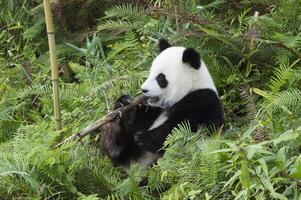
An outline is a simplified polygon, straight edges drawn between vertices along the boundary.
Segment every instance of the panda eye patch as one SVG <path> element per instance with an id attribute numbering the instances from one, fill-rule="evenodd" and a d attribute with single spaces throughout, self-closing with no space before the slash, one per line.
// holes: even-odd
<path id="1" fill-rule="evenodd" d="M 161 88 L 166 88 L 168 84 L 168 80 L 167 82 L 165 75 L 162 73 L 161 73 L 157 75 L 156 80 L 158 84 Z"/>

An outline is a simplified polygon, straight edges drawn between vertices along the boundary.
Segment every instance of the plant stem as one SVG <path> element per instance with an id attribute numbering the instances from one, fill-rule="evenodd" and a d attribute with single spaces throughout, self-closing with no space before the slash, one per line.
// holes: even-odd
<path id="1" fill-rule="evenodd" d="M 57 62 L 57 58 L 55 46 L 55 36 L 53 24 L 52 14 L 51 9 L 50 0 L 44 0 L 44 8 L 46 24 L 47 31 L 48 37 L 49 49 L 51 68 L 51 75 L 53 90 L 53 95 L 54 113 L 54 117 L 56 125 L 56 130 L 60 130 L 62 129 L 61 118 L 60 107 L 59 90 L 58 69 Z"/>

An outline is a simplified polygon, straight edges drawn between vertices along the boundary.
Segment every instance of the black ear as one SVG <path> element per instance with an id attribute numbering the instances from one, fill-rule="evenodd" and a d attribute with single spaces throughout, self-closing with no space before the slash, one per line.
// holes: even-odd
<path id="1" fill-rule="evenodd" d="M 161 52 L 166 49 L 172 46 L 168 43 L 168 41 L 164 39 L 160 39 L 159 42 L 159 46 L 160 52 Z"/>
<path id="2" fill-rule="evenodd" d="M 189 64 L 195 69 L 199 69 L 201 66 L 200 56 L 198 52 L 191 48 L 186 48 L 188 49 L 184 50 L 182 60 L 184 63 L 188 63 Z"/>

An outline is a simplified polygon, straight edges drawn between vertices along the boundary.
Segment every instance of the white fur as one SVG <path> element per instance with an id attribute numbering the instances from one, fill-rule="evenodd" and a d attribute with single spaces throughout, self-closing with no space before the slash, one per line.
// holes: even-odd
<path id="1" fill-rule="evenodd" d="M 165 122 L 168 118 L 167 114 L 168 113 L 165 112 L 161 113 L 157 119 L 156 119 L 152 125 L 148 130 L 151 130 L 158 127 Z"/>
<path id="2" fill-rule="evenodd" d="M 114 148 L 110 148 L 108 154 L 109 152 L 110 157 L 112 157 L 113 158 L 118 156 L 118 154 L 119 156 L 122 150 L 120 147 L 114 146 L 112 147 Z"/>
<path id="3" fill-rule="evenodd" d="M 206 88 L 214 90 L 217 94 L 217 91 L 211 76 L 207 68 L 205 63 L 201 60 L 201 67 L 197 70 L 193 68 L 188 64 L 182 62 L 182 58 L 185 47 L 170 47 L 165 50 L 158 55 L 154 60 L 151 67 L 149 76 L 147 80 L 142 84 L 141 88 L 147 90 L 146 96 L 155 97 L 157 96 L 161 99 L 157 102 L 152 104 L 153 106 L 157 106 L 165 108 L 171 106 L 180 100 L 186 95 L 191 92 L 198 89 L 204 89 Z M 167 88 L 161 88 L 158 84 L 156 80 L 157 74 L 163 73 L 166 77 L 168 84 Z M 157 124 L 155 122 L 151 128 Z"/>
<path id="4" fill-rule="evenodd" d="M 160 158 L 162 157 L 162 155 L 154 153 L 148 151 L 144 151 L 142 155 L 135 161 L 140 167 L 144 168 L 149 166 L 155 162 Z M 130 167 L 130 163 L 129 163 L 125 165 L 121 165 L 122 168 L 127 172 L 129 172 Z"/>
<path id="5" fill-rule="evenodd" d="M 154 60 L 151 67 L 149 76 L 147 80 L 142 84 L 141 88 L 148 91 L 144 94 L 147 96 L 154 97 L 159 97 L 159 101 L 155 103 L 150 102 L 153 106 L 157 106 L 165 108 L 170 107 L 174 104 L 180 100 L 190 92 L 199 89 L 204 89 L 206 88 L 211 89 L 217 93 L 217 91 L 211 76 L 207 68 L 205 63 L 201 60 L 201 67 L 197 70 L 193 68 L 187 64 L 182 62 L 182 58 L 185 47 L 170 47 L 165 50 L 158 55 Z M 141 166 L 148 166 L 161 157 L 157 154 L 146 151 L 136 162 Z M 158 127 L 164 123 L 168 118 L 167 113 L 163 112 L 154 122 L 148 130 L 151 130 Z M 162 72 L 166 77 L 168 84 L 166 88 L 162 88 L 157 84 L 156 77 Z"/>
<path id="6" fill-rule="evenodd" d="M 139 160 L 138 158 L 137 163 L 140 165 L 138 166 L 142 166 L 144 167 L 149 166 L 160 158 L 161 156 L 158 154 L 147 151 L 146 150 L 140 158 L 139 156 Z"/>

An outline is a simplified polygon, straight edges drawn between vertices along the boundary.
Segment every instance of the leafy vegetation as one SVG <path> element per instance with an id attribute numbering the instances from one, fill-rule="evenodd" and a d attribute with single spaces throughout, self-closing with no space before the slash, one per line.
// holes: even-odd
<path id="1" fill-rule="evenodd" d="M 0 0 L 0 188 L 0 199 L 188 199 L 301 199 L 301 51 L 301 4 L 300 0 L 240 1 L 206 0 L 202 1 L 164 0 L 140 1 L 121 4 L 116 1 L 100 1 L 106 4 L 105 12 L 95 5 L 102 5 L 99 1 L 89 0 L 86 4 L 79 0 L 59 1 L 53 6 L 57 30 L 57 50 L 59 61 L 63 131 L 55 132 L 52 105 L 49 60 L 42 1 Z M 142 169 L 133 164 L 128 172 L 113 166 L 107 158 L 99 154 L 96 135 L 91 135 L 80 143 L 72 143 L 54 150 L 55 144 L 99 118 L 112 109 L 114 101 L 119 95 L 126 93 L 135 95 L 146 76 L 151 62 L 157 52 L 157 40 L 163 37 L 176 45 L 196 48 L 201 54 L 215 80 L 224 108 L 227 125 L 224 131 L 207 138 L 205 130 L 201 129 L 198 134 L 192 134 L 186 123 L 174 130 L 165 143 L 166 152 L 156 165 L 147 169 Z M 70 26 L 69 11 L 79 14 Z M 139 186 L 146 176 L 149 184 Z M 254 15 L 255 10 L 259 12 L 259 16 Z"/>

